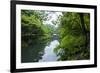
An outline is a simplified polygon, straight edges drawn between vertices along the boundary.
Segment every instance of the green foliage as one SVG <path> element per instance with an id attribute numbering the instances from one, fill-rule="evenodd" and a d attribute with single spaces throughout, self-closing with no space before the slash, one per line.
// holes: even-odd
<path id="1" fill-rule="evenodd" d="M 42 11 L 38 11 L 28 10 L 22 10 L 21 13 L 21 29 L 22 43 L 22 48 L 25 47 L 26 47 L 26 45 L 32 44 L 32 39 L 35 43 L 36 38 L 37 40 L 37 41 L 42 38 L 49 38 L 50 37 L 48 33 L 50 32 L 50 30 L 47 26 L 43 24 L 43 20 L 47 19 L 46 18 L 46 14 Z M 46 35 L 44 34 L 48 34 L 48 36 Z"/>
<path id="2" fill-rule="evenodd" d="M 87 13 L 80 13 L 68 12 L 64 12 L 62 18 L 61 16 L 59 29 L 58 32 L 59 30 L 60 41 L 59 39 L 60 45 L 57 46 L 54 50 L 57 54 L 59 57 L 58 61 L 59 60 L 77 60 L 88 59 L 90 58 L 89 54 L 90 56 L 90 46 L 89 48 L 90 42 L 89 38 L 90 30 L 90 15 Z"/>
<path id="3" fill-rule="evenodd" d="M 59 58 L 57 59 L 61 61 L 68 60 L 76 60 L 89 59 L 90 57 L 90 14 L 88 13 L 83 13 L 67 12 L 62 12 L 62 15 L 59 15 L 57 20 L 51 22 L 55 25 L 58 25 L 58 28 L 56 28 L 52 25 L 48 24 L 50 23 L 44 24 L 44 21 L 48 20 L 51 18 L 47 15 L 50 14 L 51 12 L 51 14 L 55 12 L 44 11 L 28 10 L 21 10 L 21 39 L 22 61 L 32 61 L 30 60 L 37 61 L 37 60 L 33 60 L 33 52 L 36 54 L 37 54 L 39 50 L 41 52 L 47 43 L 49 43 L 51 38 L 53 34 L 57 34 L 57 37 L 59 37 L 59 43 L 60 43 L 54 50 L 54 51 L 57 55 Z M 34 56 L 36 59 L 39 55 L 34 55 Z M 28 49 L 33 48 L 30 50 Z M 29 55 L 31 56 L 26 56 Z M 28 48 L 29 47 L 31 48 Z"/>
<path id="4" fill-rule="evenodd" d="M 39 57 L 40 59 L 43 52 L 43 50 L 45 46 L 50 40 L 52 31 L 51 27 L 48 26 L 43 24 L 43 21 L 48 19 L 47 17 L 47 13 L 46 15 L 45 11 L 26 10 L 21 10 L 21 52 L 22 52 L 21 54 L 22 58 L 21 58 L 22 60 L 20 61 L 25 62 L 35 62 L 39 60 Z M 33 54 L 34 52 L 34 56 Z"/>
<path id="5" fill-rule="evenodd" d="M 84 14 L 84 20 L 85 26 L 87 31 L 90 32 L 90 15 L 88 14 Z"/>

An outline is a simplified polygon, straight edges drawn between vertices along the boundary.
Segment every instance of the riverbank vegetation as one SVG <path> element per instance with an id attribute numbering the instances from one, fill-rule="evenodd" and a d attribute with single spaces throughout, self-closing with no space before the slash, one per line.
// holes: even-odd
<path id="1" fill-rule="evenodd" d="M 50 40 L 51 35 L 53 28 L 49 26 L 43 24 L 43 21 L 48 19 L 46 18 L 47 14 L 43 11 L 39 11 L 27 10 L 21 10 L 21 46 L 22 50 L 21 48 L 22 54 L 21 52 L 22 58 L 22 62 L 31 62 L 38 61 L 38 59 L 42 57 L 39 57 L 42 55 L 43 51 L 43 50 L 45 46 Z M 34 56 L 33 54 L 34 52 Z"/>
<path id="2" fill-rule="evenodd" d="M 58 57 L 58 61 L 75 60 L 82 60 L 89 59 L 90 57 L 90 14 L 88 13 L 69 12 L 59 12 L 47 11 L 29 10 L 21 10 L 21 56 L 22 62 L 38 62 L 40 58 L 41 60 L 43 53 L 44 55 L 44 50 L 45 46 L 51 42 L 51 39 L 55 39 L 59 41 L 59 45 L 54 48 L 54 51 L 55 53 Z M 53 15 L 54 14 L 56 15 Z M 54 35 L 55 34 L 57 35 Z M 55 37 L 57 38 L 54 38 Z"/>
<path id="3" fill-rule="evenodd" d="M 61 45 L 57 46 L 58 47 L 54 49 L 57 54 L 59 57 L 58 61 L 59 60 L 78 60 L 89 59 L 90 57 L 90 15 L 87 13 L 82 13 L 68 12 L 64 12 L 62 17 L 60 17 L 59 22 L 60 20 L 59 28 L 58 28 L 60 40 L 59 39 L 60 44 Z"/>

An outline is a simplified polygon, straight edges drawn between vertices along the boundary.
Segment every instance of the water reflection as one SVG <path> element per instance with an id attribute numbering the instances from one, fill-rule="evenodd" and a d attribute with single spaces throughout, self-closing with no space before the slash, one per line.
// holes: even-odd
<path id="1" fill-rule="evenodd" d="M 56 61 L 57 60 L 57 56 L 54 52 L 54 48 L 58 45 L 59 45 L 59 44 L 58 40 L 55 40 L 51 41 L 51 43 L 45 47 L 44 52 L 44 56 L 43 54 L 42 59 L 39 60 L 39 62 L 52 61 Z"/>
<path id="2" fill-rule="evenodd" d="M 22 58 L 21 57 L 22 61 L 21 59 L 22 63 L 31 62 L 38 62 L 39 59 L 41 59 L 44 52 L 45 51 L 43 51 L 46 44 L 44 43 L 45 44 L 41 43 L 43 44 L 34 44 L 31 46 L 27 48 L 23 48 L 21 51 L 23 52 L 21 52 Z"/>
<path id="3" fill-rule="evenodd" d="M 37 39 L 35 40 L 31 40 L 33 41 L 30 46 L 29 44 L 28 47 L 24 48 L 21 49 L 21 61 L 22 63 L 35 62 L 39 62 L 52 61 L 56 61 L 57 60 L 57 56 L 54 52 L 54 47 L 55 49 L 58 44 L 59 46 L 59 43 L 57 35 L 54 35 L 50 38 L 52 39 L 47 40 L 49 39 L 43 40 L 41 40 L 41 41 Z"/>

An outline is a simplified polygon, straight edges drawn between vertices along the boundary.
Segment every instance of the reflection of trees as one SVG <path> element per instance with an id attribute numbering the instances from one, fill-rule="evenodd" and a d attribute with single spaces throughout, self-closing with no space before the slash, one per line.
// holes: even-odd
<path id="1" fill-rule="evenodd" d="M 31 44 L 27 42 L 27 44 L 30 44 L 26 47 L 28 48 L 24 48 L 20 51 L 22 51 L 22 62 L 38 62 L 39 58 L 40 60 L 42 55 L 43 55 L 45 46 L 47 45 L 47 40 L 43 39 L 42 40 L 38 39 L 35 38 L 34 40 L 30 39 L 28 39 L 32 41 L 32 43 Z M 42 35 L 41 37 L 38 35 L 39 36 L 35 36 L 37 37 L 42 38 Z"/>
<path id="2" fill-rule="evenodd" d="M 89 59 L 90 57 L 90 14 L 88 13 L 83 13 L 65 12 L 58 12 L 58 16 L 56 17 L 55 15 L 56 20 L 53 20 L 54 18 L 52 19 L 52 14 L 57 14 L 56 12 L 48 11 L 44 11 L 22 10 L 21 13 L 21 44 L 22 58 L 22 62 L 36 62 L 40 59 L 43 54 L 44 51 L 43 51 L 45 47 L 50 41 L 51 40 L 57 39 L 58 40 L 60 44 L 54 49 L 55 52 L 59 57 L 58 61 L 59 60 L 63 61 L 64 60 L 76 60 Z M 53 22 L 48 23 L 49 20 Z M 53 27 L 56 26 L 57 24 L 57 27 Z M 51 24 L 52 23 L 52 26 Z"/>
<path id="3" fill-rule="evenodd" d="M 22 10 L 21 13 L 21 58 L 22 60 L 20 61 L 25 62 L 33 62 L 38 61 L 41 57 L 43 53 L 44 48 L 48 41 L 49 41 L 51 30 L 45 25 L 43 25 L 43 20 L 47 19 L 46 18 L 46 13 L 45 15 L 44 11 L 38 11 L 26 10 Z"/>

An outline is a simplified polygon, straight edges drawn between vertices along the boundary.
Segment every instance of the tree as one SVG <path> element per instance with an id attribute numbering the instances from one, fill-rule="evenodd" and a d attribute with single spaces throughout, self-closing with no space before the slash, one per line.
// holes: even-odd
<path id="1" fill-rule="evenodd" d="M 59 59 L 57 60 L 77 60 L 88 59 L 90 58 L 89 54 L 90 50 L 89 47 L 90 49 L 89 45 L 90 45 L 89 41 L 90 43 L 89 37 L 90 39 L 89 35 L 90 31 L 89 32 L 90 28 L 89 29 L 90 25 L 90 22 L 89 24 L 90 19 L 89 16 L 91 16 L 87 13 L 83 13 L 67 12 L 63 12 L 63 16 L 61 17 L 60 22 L 59 32 L 60 40 L 59 39 L 60 45 L 57 47 L 56 47 L 54 51 L 58 54 L 56 55 L 59 55 Z"/>
<path id="2" fill-rule="evenodd" d="M 38 61 L 38 58 L 41 58 L 41 54 L 40 56 L 39 52 L 44 52 L 42 51 L 47 43 L 50 39 L 50 35 L 48 34 L 50 30 L 47 26 L 43 24 L 43 20 L 47 19 L 46 18 L 46 15 L 44 11 L 27 10 L 21 10 L 21 55 L 22 59 L 21 57 L 22 60 L 20 61 L 25 62 L 34 62 Z M 34 51 L 34 56 L 33 54 Z"/>

